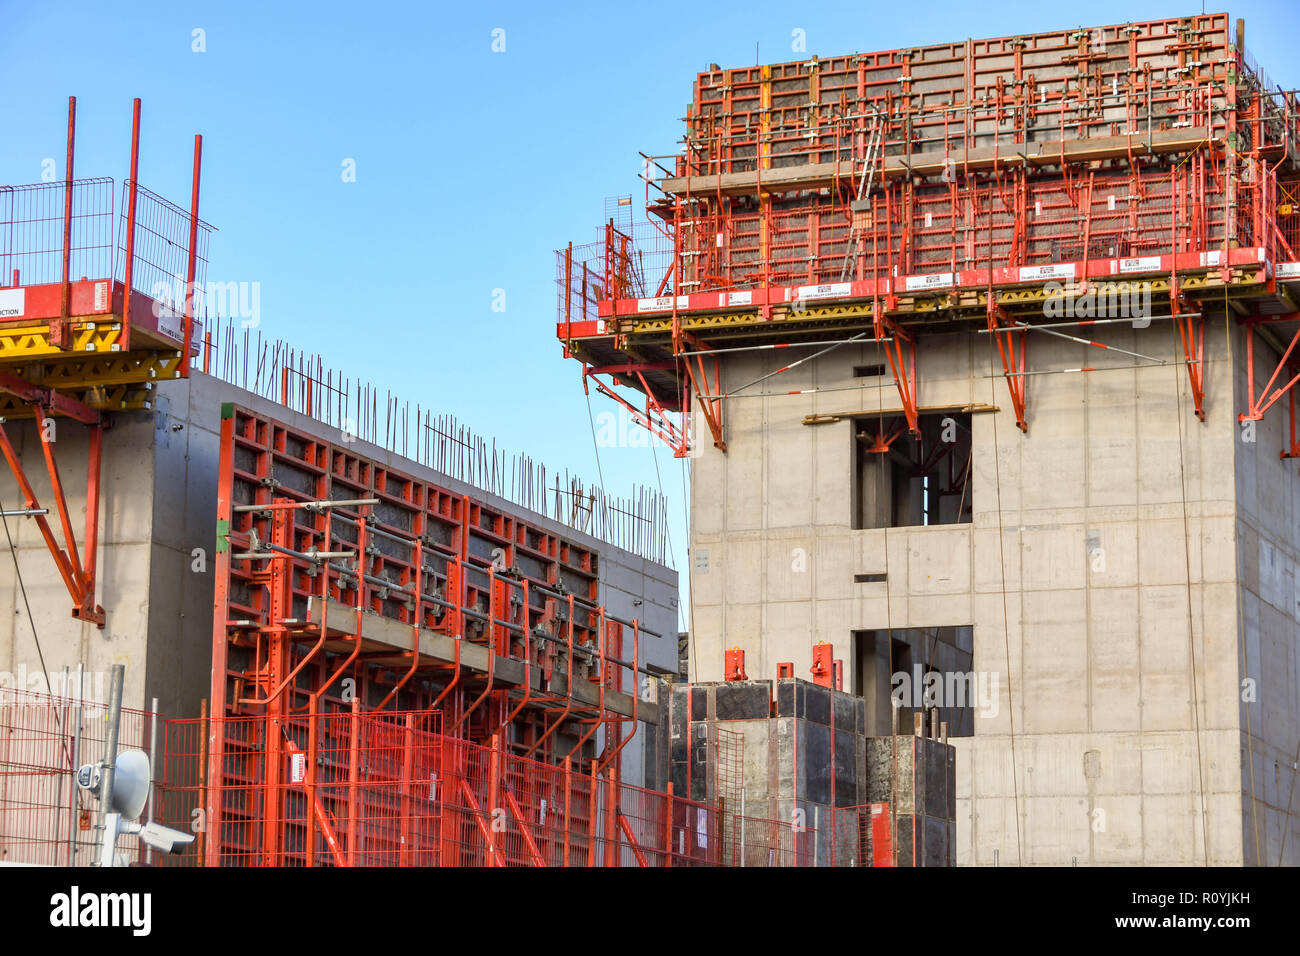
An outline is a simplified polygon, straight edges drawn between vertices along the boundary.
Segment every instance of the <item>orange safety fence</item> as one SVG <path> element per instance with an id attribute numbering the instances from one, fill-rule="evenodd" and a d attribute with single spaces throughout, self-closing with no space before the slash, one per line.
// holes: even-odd
<path id="1" fill-rule="evenodd" d="M 178 854 L 164 857 L 137 846 L 136 837 L 122 837 L 117 851 L 129 861 L 172 866 L 703 866 L 726 864 L 720 808 L 621 782 L 616 773 L 581 771 L 574 764 L 544 764 L 516 755 L 501 736 L 482 743 L 444 736 L 438 711 L 337 712 L 308 715 L 168 719 L 124 709 L 118 748 L 148 750 L 155 731 L 153 820 L 197 837 Z M 75 766 L 103 759 L 105 704 L 0 688 L 0 828 L 0 861 L 62 865 L 90 863 L 96 853 L 91 823 L 98 800 L 76 787 Z"/>
<path id="2" fill-rule="evenodd" d="M 85 676 L 80 694 L 57 696 L 0 684 L 0 863 L 24 863 L 44 865 L 89 865 L 97 856 L 93 826 L 96 800 L 76 786 L 76 768 L 100 761 L 104 755 L 108 713 L 106 682 Z M 119 751 L 133 748 L 148 749 L 152 714 L 123 707 L 119 727 Z M 142 862 L 154 855 L 133 836 L 122 836 L 117 851 L 129 863 Z"/>

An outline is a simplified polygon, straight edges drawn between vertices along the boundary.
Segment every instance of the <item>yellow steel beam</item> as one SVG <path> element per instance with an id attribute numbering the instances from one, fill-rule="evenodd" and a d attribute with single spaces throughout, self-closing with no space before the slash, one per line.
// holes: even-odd
<path id="1" fill-rule="evenodd" d="M 0 364 L 26 361 L 45 356 L 67 355 L 71 352 L 82 353 L 110 353 L 120 351 L 121 322 L 72 322 L 72 342 L 69 348 L 61 349 L 51 344 L 48 323 L 41 323 L 30 325 L 0 325 Z"/>
<path id="2" fill-rule="evenodd" d="M 63 358 L 29 363 L 13 373 L 30 382 L 59 390 L 83 387 L 139 383 L 180 378 L 182 363 L 180 350 L 157 350 L 70 356 Z"/>
<path id="3" fill-rule="evenodd" d="M 693 313 L 679 316 L 682 329 L 691 332 L 737 331 L 760 327 L 770 329 L 830 321 L 869 320 L 872 314 L 872 301 L 862 301 L 799 308 L 788 305 L 774 307 L 771 319 L 763 319 L 758 309 L 739 312 Z M 987 290 L 969 289 L 949 289 L 926 295 L 897 296 L 895 308 L 887 313 L 892 317 L 918 316 L 943 312 L 986 309 Z M 672 332 L 672 319 L 666 316 L 646 317 L 624 316 L 610 322 L 618 334 L 630 336 L 652 336 Z M 1040 304 L 1058 293 L 1050 293 L 1041 286 L 1000 287 L 995 290 L 999 304 L 1009 308 Z M 1179 285 L 1184 294 L 1210 290 L 1222 291 L 1225 285 L 1218 269 L 1178 274 Z M 1256 280 L 1254 271 L 1234 269 L 1227 285 L 1230 296 L 1246 298 L 1261 295 L 1262 284 Z M 1137 279 L 1102 276 L 1090 277 L 1090 283 L 1143 282 L 1149 287 L 1153 298 L 1168 297 L 1170 277 L 1163 275 L 1148 279 Z"/>
<path id="4" fill-rule="evenodd" d="M 61 391 L 69 397 L 90 407 L 105 411 L 135 411 L 149 409 L 152 405 L 152 391 L 146 384 L 120 384 L 108 386 L 97 386 Z M 10 394 L 0 392 L 0 417 L 8 419 L 34 418 L 33 407 Z"/>

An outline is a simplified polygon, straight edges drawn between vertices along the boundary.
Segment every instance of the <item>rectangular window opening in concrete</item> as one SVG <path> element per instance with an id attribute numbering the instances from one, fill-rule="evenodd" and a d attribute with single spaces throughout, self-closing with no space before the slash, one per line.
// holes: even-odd
<path id="1" fill-rule="evenodd" d="M 972 519 L 971 477 L 972 449 L 971 415 L 967 412 L 943 411 L 918 416 L 919 440 L 908 433 L 905 418 L 890 414 L 854 421 L 855 471 L 852 500 L 854 529 L 864 529 L 969 523 Z"/>
<path id="2" fill-rule="evenodd" d="M 871 377 L 879 377 L 885 375 L 885 365 L 883 364 L 875 364 L 854 366 L 853 371 L 853 376 L 858 378 Z"/>
<path id="3" fill-rule="evenodd" d="M 868 736 L 883 736 L 891 733 L 891 709 L 896 698 L 899 704 L 898 725 L 900 733 L 911 734 L 915 713 L 937 707 L 939 722 L 946 722 L 949 736 L 972 736 L 975 710 L 984 704 L 982 697 L 990 688 L 971 669 L 973 628 L 969 625 L 923 628 L 857 630 L 852 633 L 852 691 L 865 700 Z"/>

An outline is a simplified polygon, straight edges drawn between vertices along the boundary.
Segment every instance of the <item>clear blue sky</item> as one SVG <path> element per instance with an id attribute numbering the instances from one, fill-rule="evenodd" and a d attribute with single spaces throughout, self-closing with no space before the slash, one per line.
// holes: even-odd
<path id="1" fill-rule="evenodd" d="M 0 183 L 36 182 L 46 156 L 62 163 L 67 95 L 78 96 L 78 175 L 125 178 L 133 95 L 144 99 L 141 183 L 183 205 L 188 203 L 192 135 L 204 134 L 202 216 L 221 230 L 213 237 L 209 280 L 261 283 L 262 332 L 321 354 L 327 363 L 459 418 L 508 447 L 595 478 L 597 464 L 576 362 L 563 360 L 555 337 L 555 248 L 594 239 L 606 196 L 641 192 L 639 151 L 674 152 L 694 74 L 709 64 L 745 65 L 791 59 L 792 30 L 805 30 L 808 54 L 826 55 L 1200 13 L 1200 2 L 1096 2 L 1083 7 L 1041 3 L 695 3 L 487 4 L 95 2 L 8 2 L 0 19 L 0 88 L 5 91 Z M 1247 45 L 1274 80 L 1290 88 L 1300 80 L 1294 58 L 1298 16 L 1294 2 L 1256 2 L 1229 9 L 1247 20 Z M 601 449 L 601 465 L 611 493 L 656 480 L 649 447 Z M 659 458 L 672 515 L 676 566 L 685 570 L 685 525 L 680 467 L 661 447 Z M 356 183 L 341 181 L 343 159 L 356 159 Z M 193 29 L 205 30 L 206 53 L 191 52 Z M 506 52 L 492 52 L 493 29 L 505 30 Z M 506 312 L 492 312 L 492 293 L 506 290 Z"/>

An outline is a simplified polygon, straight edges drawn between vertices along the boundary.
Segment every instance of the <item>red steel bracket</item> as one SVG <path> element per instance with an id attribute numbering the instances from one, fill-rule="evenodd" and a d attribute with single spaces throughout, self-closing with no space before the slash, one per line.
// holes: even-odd
<path id="1" fill-rule="evenodd" d="M 105 626 L 104 609 L 94 603 L 97 565 L 99 499 L 103 433 L 104 427 L 96 412 L 68 399 L 53 403 L 51 410 L 67 411 L 70 405 L 78 420 L 86 420 L 82 413 L 90 413 L 92 425 L 88 452 L 85 533 L 85 561 L 82 560 L 72 528 L 72 519 L 54 455 L 54 436 L 46 426 L 46 407 L 41 399 L 31 394 L 34 387 L 0 373 L 0 389 L 33 402 L 37 430 L 63 535 L 64 545 L 60 547 L 44 514 L 32 514 L 58 570 L 73 600 L 72 616 L 94 623 L 101 629 Z M 25 508 L 32 513 L 41 510 L 36 495 L 2 423 L 0 423 L 0 449 L 22 493 Z"/>
<path id="2" fill-rule="evenodd" d="M 1247 389 L 1248 411 L 1238 416 L 1239 422 L 1261 420 L 1265 412 L 1284 395 L 1290 392 L 1300 377 L 1299 371 L 1283 385 L 1274 389 L 1274 385 L 1285 368 L 1289 373 L 1293 370 L 1290 358 L 1300 338 L 1300 329 L 1294 334 L 1272 374 L 1257 396 L 1255 390 L 1254 360 L 1255 344 L 1255 321 L 1246 319 L 1247 373 Z M 1270 322 L 1282 319 L 1293 321 L 1300 318 L 1300 313 L 1293 313 L 1286 316 L 1268 316 Z"/>
<path id="3" fill-rule="evenodd" d="M 645 409 L 638 409 L 616 392 L 611 385 L 607 384 L 597 377 L 600 373 L 600 367 L 583 366 L 583 391 L 588 391 L 588 381 L 594 383 L 599 391 L 625 408 L 635 423 L 645 428 L 673 449 L 675 458 L 689 456 L 688 413 L 683 411 L 681 428 L 675 425 L 667 418 L 667 411 L 653 396 L 644 384 L 646 398 Z"/>
<path id="4" fill-rule="evenodd" d="M 685 357 L 684 364 L 687 374 L 687 382 L 683 382 L 683 423 L 688 420 L 691 401 L 696 402 L 712 434 L 714 446 L 725 453 L 727 446 L 723 437 L 721 379 L 721 362 L 717 356 L 712 357 L 713 376 L 711 383 L 706 368 L 706 356 L 702 354 Z M 712 348 L 688 333 L 682 333 L 682 339 L 694 347 L 698 354 L 707 351 Z M 643 387 L 647 387 L 642 379 Z"/>
<path id="5" fill-rule="evenodd" d="M 989 332 L 993 334 L 998 347 L 1009 392 L 1016 418 L 1017 427 L 1027 434 L 1025 356 L 1027 349 L 1026 331 L 1015 322 L 990 296 L 987 318 Z"/>
<path id="6" fill-rule="evenodd" d="M 909 431 L 915 438 L 920 436 L 917 401 L 915 358 L 915 339 L 877 309 L 873 309 L 875 336 L 878 342 L 888 338 L 884 345 Z"/>
<path id="7" fill-rule="evenodd" d="M 1172 314 L 1181 339 L 1197 418 L 1205 422 L 1205 413 L 1203 408 L 1204 392 L 1204 322 L 1202 311 L 1186 300 L 1175 289 L 1171 291 Z"/>

